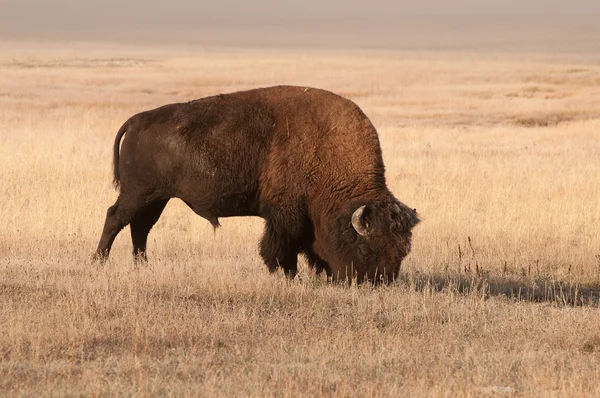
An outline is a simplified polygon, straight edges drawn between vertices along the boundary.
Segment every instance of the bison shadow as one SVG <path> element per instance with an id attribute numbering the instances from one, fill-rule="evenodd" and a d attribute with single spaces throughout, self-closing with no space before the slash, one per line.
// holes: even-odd
<path id="1" fill-rule="evenodd" d="M 564 306 L 600 305 L 600 286 L 594 285 L 580 285 L 563 281 L 540 278 L 512 278 L 500 276 L 485 276 L 451 273 L 425 273 L 415 271 L 404 273 L 397 282 L 419 292 L 440 292 L 449 291 L 466 296 L 476 294 L 484 298 L 497 297 L 505 297 L 511 300 L 518 301 L 536 302 L 540 303 L 546 302 Z"/>

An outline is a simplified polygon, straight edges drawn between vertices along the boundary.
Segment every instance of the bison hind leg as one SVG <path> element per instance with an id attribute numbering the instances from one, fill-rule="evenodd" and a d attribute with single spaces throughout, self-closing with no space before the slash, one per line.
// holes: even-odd
<path id="1" fill-rule="evenodd" d="M 108 209 L 103 230 L 94 258 L 101 262 L 105 262 L 109 255 L 113 242 L 120 231 L 126 226 L 131 223 L 136 223 L 132 228 L 132 237 L 134 241 L 134 252 L 137 245 L 138 249 L 145 248 L 145 244 L 149 230 L 159 217 L 166 204 L 166 200 L 160 203 L 156 203 L 160 200 L 155 195 L 146 193 L 149 191 L 125 191 L 122 190 L 114 205 Z"/>
<path id="2" fill-rule="evenodd" d="M 143 210 L 139 211 L 131 222 L 130 227 L 133 246 L 133 254 L 135 262 L 143 261 L 147 261 L 147 254 L 146 254 L 148 234 L 161 215 L 169 199 L 164 200 L 157 200 L 146 206 Z"/>
<path id="3" fill-rule="evenodd" d="M 136 214 L 140 206 L 137 200 L 130 200 L 121 194 L 117 199 L 114 205 L 110 207 L 107 211 L 104 227 L 94 258 L 102 263 L 104 263 L 108 257 L 113 243 L 117 235 L 125 226 L 129 224 Z"/>

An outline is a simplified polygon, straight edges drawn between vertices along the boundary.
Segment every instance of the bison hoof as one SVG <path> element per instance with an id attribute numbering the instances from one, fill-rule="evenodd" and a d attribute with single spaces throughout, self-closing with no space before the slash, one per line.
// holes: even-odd
<path id="1" fill-rule="evenodd" d="M 92 257 L 92 262 L 96 263 L 100 265 L 104 265 L 108 259 L 108 255 L 107 255 L 104 253 L 100 252 L 96 252 Z"/>

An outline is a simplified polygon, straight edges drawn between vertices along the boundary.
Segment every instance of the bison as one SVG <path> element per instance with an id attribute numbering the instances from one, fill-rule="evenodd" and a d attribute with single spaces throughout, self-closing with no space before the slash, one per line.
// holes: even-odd
<path id="1" fill-rule="evenodd" d="M 401 262 L 411 249 L 411 230 L 419 221 L 416 212 L 396 199 L 386 185 L 381 149 L 376 130 L 368 118 L 355 103 L 331 92 L 320 89 L 289 86 L 276 86 L 213 96 L 184 103 L 171 104 L 134 115 L 118 131 L 114 144 L 114 185 L 120 192 L 115 204 L 109 208 L 95 257 L 103 261 L 108 257 L 114 239 L 126 225 L 130 225 L 134 258 L 145 260 L 148 234 L 171 198 L 180 198 L 198 215 L 206 219 L 216 228 L 221 217 L 258 216 L 265 220 L 265 229 L 260 244 L 260 254 L 270 273 L 281 267 L 290 279 L 297 274 L 297 256 L 302 253 L 318 274 L 324 270 L 333 281 L 351 280 L 356 277 L 358 282 L 391 280 L 398 275 Z"/>

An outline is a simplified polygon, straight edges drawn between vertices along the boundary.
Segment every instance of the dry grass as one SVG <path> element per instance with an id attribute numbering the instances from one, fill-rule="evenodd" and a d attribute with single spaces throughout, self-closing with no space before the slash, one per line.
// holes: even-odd
<path id="1" fill-rule="evenodd" d="M 600 396 L 600 340 L 598 302 L 600 276 L 600 69 L 597 59 L 471 54 L 217 50 L 195 51 L 0 43 L 0 386 L 0 394 L 39 396 L 173 395 L 312 396 L 454 396 L 459 395 Z M 418 209 L 424 221 L 415 229 L 413 253 L 405 261 L 402 281 L 383 288 L 331 286 L 301 267 L 301 280 L 289 283 L 280 275 L 271 277 L 262 265 L 256 247 L 263 223 L 258 219 L 226 219 L 218 233 L 180 203 L 172 202 L 150 236 L 148 267 L 135 268 L 130 257 L 130 242 L 127 229 L 117 239 L 110 264 L 99 268 L 90 261 L 102 228 L 105 212 L 116 196 L 110 185 L 110 148 L 117 129 L 130 114 L 169 102 L 183 101 L 211 94 L 280 83 L 319 86 L 353 98 L 370 116 L 380 133 L 390 186 L 401 200 Z"/>

